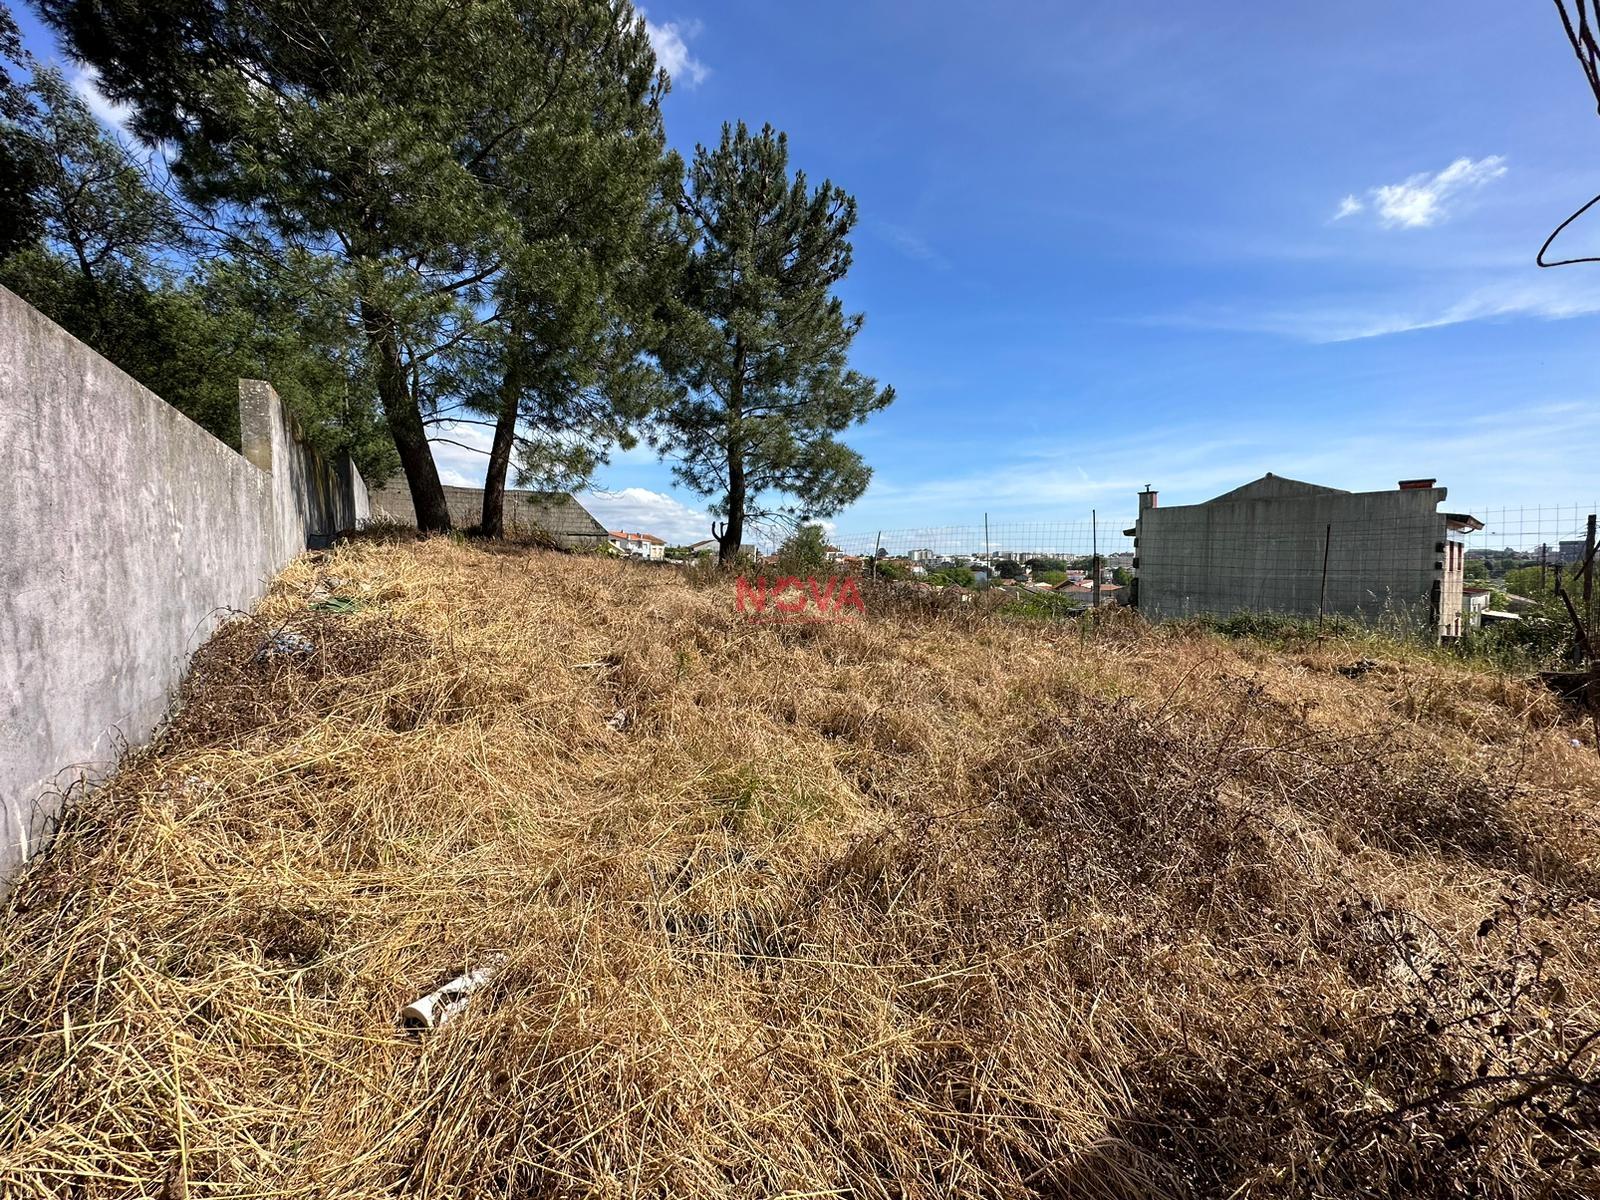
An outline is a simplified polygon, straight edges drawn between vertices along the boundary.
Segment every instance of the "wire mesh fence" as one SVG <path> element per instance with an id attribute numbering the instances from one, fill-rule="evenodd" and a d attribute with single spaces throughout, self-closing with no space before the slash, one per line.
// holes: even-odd
<path id="1" fill-rule="evenodd" d="M 1551 564 L 1576 562 L 1581 554 L 1588 521 L 1600 508 L 1600 503 L 1580 503 L 1511 507 L 1468 507 L 1462 510 L 1484 522 L 1484 529 L 1471 534 L 1469 555 L 1483 558 L 1505 550 L 1530 560 L 1542 559 Z"/>
<path id="2" fill-rule="evenodd" d="M 1183 506 L 1161 510 L 1163 521 L 1149 523 L 1136 547 L 1134 513 L 1039 522 L 995 522 L 834 534 L 830 542 L 842 558 L 877 564 L 880 573 L 933 588 L 1003 588 L 1020 597 L 1048 592 L 1063 602 L 1044 607 L 1070 617 L 1093 601 L 1097 575 L 1100 602 L 1133 603 L 1152 618 L 1261 612 L 1301 617 L 1346 617 L 1368 624 L 1432 630 L 1451 638 L 1475 626 L 1490 603 L 1522 589 L 1548 594 L 1560 569 L 1580 596 L 1587 580 L 1589 612 L 1600 606 L 1594 574 L 1582 575 L 1596 502 L 1522 506 L 1460 505 L 1444 505 L 1462 521 L 1425 506 L 1329 521 L 1276 523 L 1244 506 Z M 1181 510 L 1193 515 L 1193 522 L 1167 520 Z M 1541 569 L 1534 582 L 1526 569 Z"/>
<path id="3" fill-rule="evenodd" d="M 885 556 L 918 561 L 932 559 L 982 563 L 992 559 L 1021 561 L 1031 558 L 1074 558 L 1095 554 L 1132 556 L 1133 540 L 1123 532 L 1133 527 L 1132 513 L 1118 518 L 1085 518 L 1073 521 L 981 524 L 878 531 L 836 535 L 831 541 L 844 554 L 867 557 L 882 549 Z"/>

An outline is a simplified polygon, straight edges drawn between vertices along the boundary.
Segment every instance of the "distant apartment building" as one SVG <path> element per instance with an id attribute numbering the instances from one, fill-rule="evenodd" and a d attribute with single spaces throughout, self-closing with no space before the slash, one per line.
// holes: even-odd
<path id="1" fill-rule="evenodd" d="M 608 538 L 610 545 L 623 554 L 650 560 L 660 560 L 665 558 L 666 544 L 664 540 L 647 533 L 640 532 L 609 531 Z"/>
<path id="2" fill-rule="evenodd" d="M 1385 618 L 1452 638 L 1463 628 L 1464 543 L 1452 536 L 1484 527 L 1475 517 L 1437 511 L 1448 492 L 1431 480 L 1408 480 L 1392 491 L 1354 492 L 1269 475 L 1201 504 L 1160 507 L 1156 491 L 1141 492 L 1135 529 L 1136 606 L 1152 619 L 1258 611 L 1314 618 L 1320 612 L 1374 622 Z"/>
<path id="3" fill-rule="evenodd" d="M 1583 539 L 1560 540 L 1558 560 L 1561 564 L 1566 565 L 1582 563 L 1586 559 L 1587 549 L 1586 543 Z"/>

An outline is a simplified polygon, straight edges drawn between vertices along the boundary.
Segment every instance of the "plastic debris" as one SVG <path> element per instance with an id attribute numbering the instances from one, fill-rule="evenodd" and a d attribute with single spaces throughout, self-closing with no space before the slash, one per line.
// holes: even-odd
<path id="1" fill-rule="evenodd" d="M 398 1023 L 405 1032 L 416 1034 L 437 1029 L 465 1009 L 472 995 L 491 981 L 504 961 L 504 954 L 495 956 L 484 966 L 456 977 L 435 990 L 401 1009 L 398 1015 Z"/>
<path id="2" fill-rule="evenodd" d="M 1362 658 L 1351 664 L 1337 668 L 1338 673 L 1352 679 L 1360 679 L 1367 673 L 1379 665 L 1374 659 Z"/>
<path id="3" fill-rule="evenodd" d="M 255 656 L 257 662 L 276 657 L 300 657 L 309 656 L 314 650 L 314 645 L 305 635 L 289 630 L 280 630 L 267 639 L 258 650 Z"/>
<path id="4" fill-rule="evenodd" d="M 606 722 L 609 728 L 615 731 L 622 731 L 627 727 L 629 720 L 627 711 L 624 709 L 618 709 Z"/>

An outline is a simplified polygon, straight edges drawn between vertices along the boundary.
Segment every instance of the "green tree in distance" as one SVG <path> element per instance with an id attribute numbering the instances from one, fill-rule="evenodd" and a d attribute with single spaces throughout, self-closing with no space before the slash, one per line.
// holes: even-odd
<path id="1" fill-rule="evenodd" d="M 848 367 L 848 353 L 864 317 L 847 313 L 832 290 L 849 272 L 855 200 L 827 180 L 812 192 L 803 173 L 789 174 L 787 139 L 768 126 L 754 135 L 743 125 L 724 127 L 718 148 L 699 147 L 675 198 L 682 246 L 675 293 L 665 301 L 657 357 L 681 394 L 664 412 L 651 439 L 664 455 L 676 459 L 675 476 L 694 492 L 713 499 L 721 563 L 736 556 L 749 521 L 832 515 L 862 495 L 871 470 L 837 435 L 892 402 L 894 392 Z"/>
<path id="2" fill-rule="evenodd" d="M 798 577 L 805 577 L 822 573 L 828 569 L 828 550 L 825 531 L 822 526 L 815 524 L 802 524 L 785 540 L 776 553 L 776 566 L 781 573 Z"/>
<path id="3" fill-rule="evenodd" d="M 1527 566 L 1510 570 L 1505 574 L 1505 588 L 1509 593 L 1533 599 L 1555 596 L 1554 576 L 1556 568 L 1547 566 Z"/>

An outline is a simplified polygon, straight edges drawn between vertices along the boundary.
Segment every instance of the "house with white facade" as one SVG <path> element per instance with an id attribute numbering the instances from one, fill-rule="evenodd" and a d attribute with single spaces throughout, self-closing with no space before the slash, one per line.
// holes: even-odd
<path id="1" fill-rule="evenodd" d="M 621 553 L 648 560 L 661 560 L 665 558 L 666 544 L 664 540 L 647 533 L 639 532 L 609 531 L 608 538 L 610 545 Z"/>

